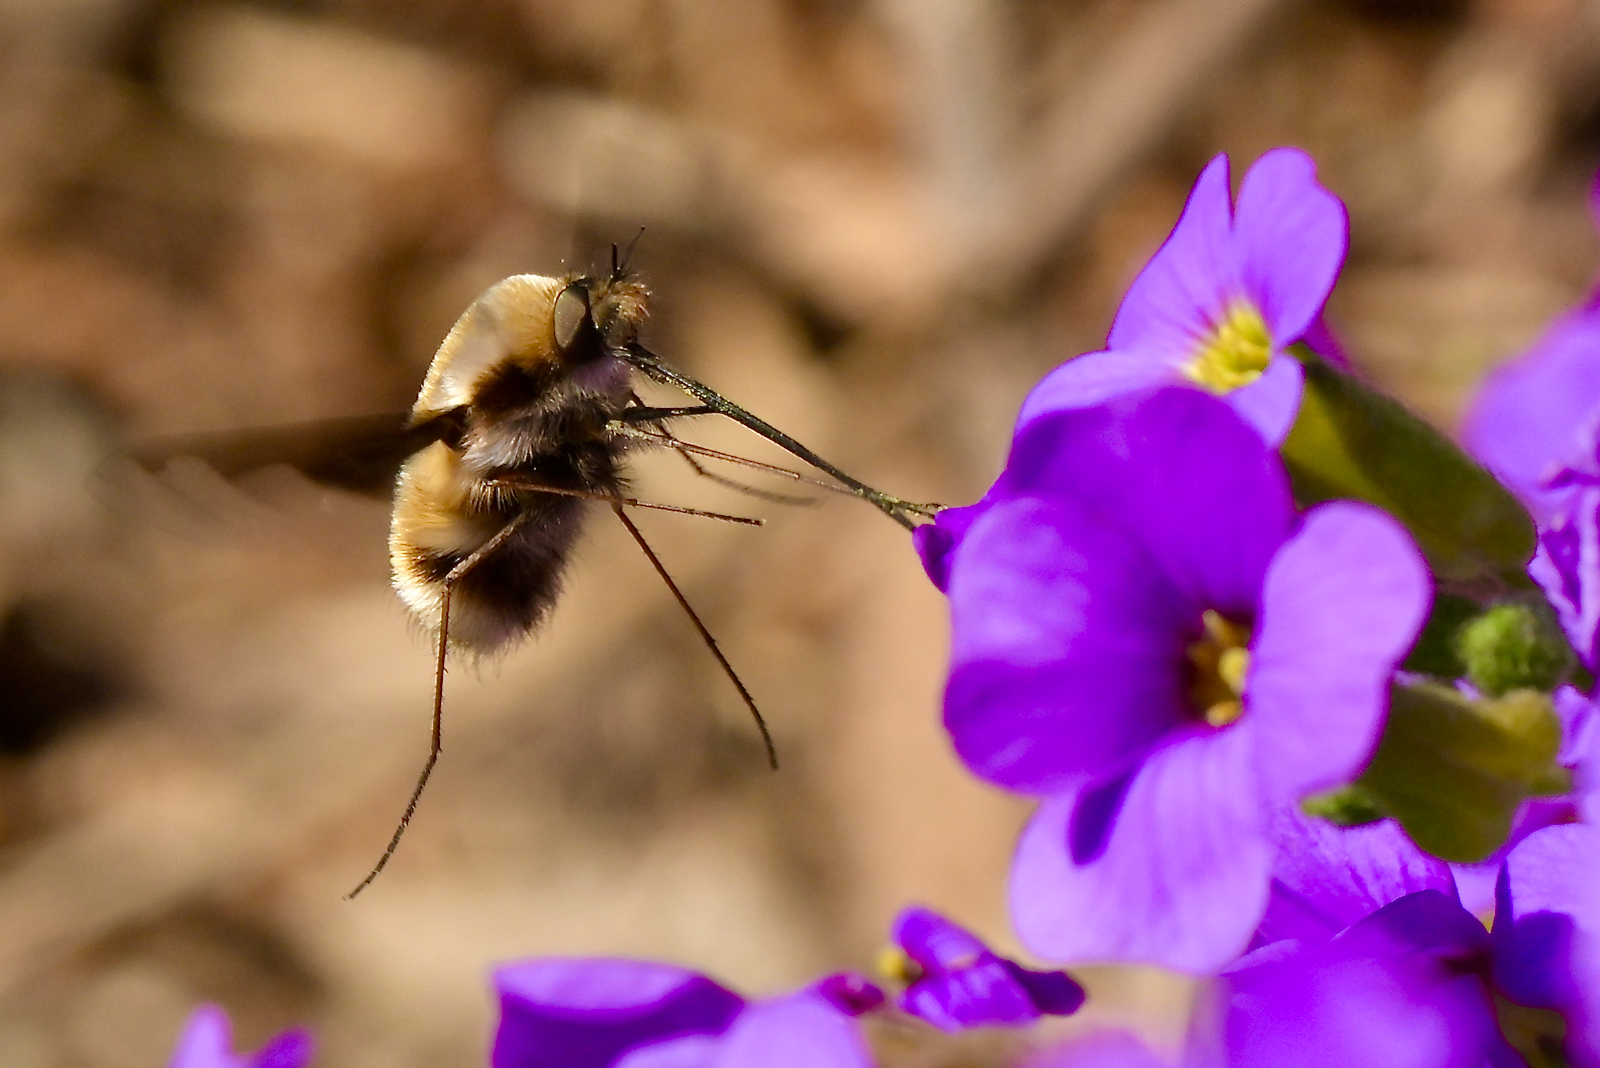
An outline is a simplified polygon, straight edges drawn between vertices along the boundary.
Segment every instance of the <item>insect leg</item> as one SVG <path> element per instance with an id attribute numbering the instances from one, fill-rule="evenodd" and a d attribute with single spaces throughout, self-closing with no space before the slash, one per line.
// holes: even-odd
<path id="1" fill-rule="evenodd" d="M 765 745 L 771 769 L 776 770 L 779 766 L 774 742 L 767 725 L 753 698 L 725 656 L 712 636 L 635 524 L 628 518 L 620 504 L 613 504 L 613 510 L 636 542 L 698 631 L 703 641 L 734 685 L 751 713 Z"/>
<path id="2" fill-rule="evenodd" d="M 700 382 L 670 368 L 641 346 L 631 344 L 622 350 L 627 361 L 653 379 L 676 386 L 726 417 L 730 418 L 836 479 L 857 496 L 871 503 L 908 530 L 918 525 L 914 520 L 931 518 L 937 511 L 935 507 L 907 501 L 885 494 L 853 478 L 786 434 L 724 398 Z"/>
<path id="3" fill-rule="evenodd" d="M 451 600 L 454 588 L 474 567 L 508 540 L 533 514 L 531 510 L 523 510 L 516 515 L 491 538 L 451 568 L 442 583 L 439 634 L 436 667 L 430 752 L 401 818 L 383 854 L 369 873 L 345 898 L 349 900 L 354 898 L 376 879 L 394 854 L 415 812 L 428 781 L 442 751 L 442 714 Z"/>
<path id="4" fill-rule="evenodd" d="M 577 498 L 688 515 L 754 526 L 764 526 L 764 519 L 744 517 L 679 506 L 647 502 L 631 498 L 622 498 L 602 493 L 555 487 L 529 481 L 506 478 L 488 479 L 493 484 L 511 489 L 523 490 Z"/>
<path id="5" fill-rule="evenodd" d="M 806 476 L 787 468 L 758 461 L 685 441 L 672 435 L 662 427 L 654 431 L 627 427 L 623 432 L 630 436 L 656 441 L 682 454 L 696 471 L 713 480 L 741 488 L 744 484 L 721 478 L 694 461 L 693 457 L 702 456 L 748 467 L 832 492 L 850 496 L 857 495 L 846 487 Z M 813 499 L 776 495 L 791 503 L 813 503 Z M 765 492 L 753 487 L 743 487 L 758 494 Z"/>
<path id="6" fill-rule="evenodd" d="M 630 398 L 634 407 L 626 408 L 616 419 L 624 425 L 623 432 L 637 436 L 658 438 L 669 443 L 697 475 L 723 486 L 745 494 L 777 503 L 795 505 L 809 505 L 815 503 L 810 499 L 769 491 L 710 471 L 691 454 L 693 449 L 684 445 L 663 423 L 666 418 L 707 414 L 717 414 L 715 409 L 705 405 L 679 408 L 654 408 L 647 406 L 635 392 Z M 636 423 L 654 423 L 654 432 L 640 431 L 632 427 Z M 712 451 L 712 455 L 741 462 L 745 461 Z M 829 489 L 839 488 L 814 480 L 806 480 Z M 802 475 L 786 472 L 796 479 L 804 480 Z M 749 460 L 751 466 L 768 467 Z M 785 471 L 780 468 L 768 468 L 775 471 Z"/>

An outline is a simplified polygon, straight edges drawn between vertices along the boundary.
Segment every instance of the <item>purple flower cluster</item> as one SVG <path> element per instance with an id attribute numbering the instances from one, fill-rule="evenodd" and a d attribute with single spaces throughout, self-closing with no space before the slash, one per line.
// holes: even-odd
<path id="1" fill-rule="evenodd" d="M 1052 963 L 1147 962 L 1210 978 L 1177 1059 L 1186 1068 L 1374 1065 L 1386 1068 L 1600 1067 L 1600 720 L 1591 681 L 1515 670 L 1529 645 L 1473 646 L 1507 660 L 1488 676 L 1422 650 L 1465 598 L 1489 621 L 1502 594 L 1525 606 L 1523 591 L 1437 590 L 1427 561 L 1384 485 L 1359 502 L 1327 493 L 1298 501 L 1285 458 L 1305 393 L 1322 388 L 1296 344 L 1343 365 L 1321 315 L 1347 250 L 1348 216 L 1302 152 L 1280 148 L 1259 159 L 1232 200 L 1226 156 L 1204 169 L 1171 236 L 1127 292 L 1104 348 L 1053 370 L 1024 401 L 1004 471 L 979 503 L 945 510 L 914 534 L 925 572 L 949 600 L 953 643 L 942 716 L 956 754 L 976 776 L 1040 802 L 1018 844 L 1010 878 L 1011 919 L 1024 947 Z M 900 987 L 892 996 L 855 972 L 831 975 L 795 992 L 754 1001 L 684 967 L 635 960 L 539 959 L 505 965 L 494 974 L 501 1010 L 492 1068 L 869 1068 L 864 1016 L 950 1032 L 976 1027 L 1022 1027 L 1079 1011 L 1086 992 L 1063 971 L 1023 967 L 940 914 L 912 906 L 895 920 L 884 975 Z M 1467 445 L 1524 503 L 1540 529 L 1530 572 L 1588 673 L 1600 669 L 1600 294 L 1488 383 L 1467 426 Z M 1534 789 L 1510 793 L 1482 864 L 1452 865 L 1423 851 L 1362 792 L 1406 705 L 1394 693 L 1434 693 L 1432 730 L 1508 730 L 1492 701 L 1511 691 L 1563 739 L 1551 788 L 1571 795 L 1525 801 L 1505 838 L 1506 814 Z M 173 1068 L 305 1068 L 310 1040 L 291 1032 L 250 1058 L 232 1054 L 221 1010 L 202 1008 L 181 1039 Z M 1502 754 L 1482 745 L 1453 748 L 1443 773 L 1417 768 L 1415 792 L 1448 815 L 1500 781 Z M 1034 1055 L 1030 1068 L 1145 1068 L 1170 1063 L 1127 1034 L 1101 1033 Z M 1381 481 L 1381 463 L 1354 480 Z"/>

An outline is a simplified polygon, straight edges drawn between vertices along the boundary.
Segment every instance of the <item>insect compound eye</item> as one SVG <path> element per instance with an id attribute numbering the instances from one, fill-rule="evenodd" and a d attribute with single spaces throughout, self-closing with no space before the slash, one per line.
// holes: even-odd
<path id="1" fill-rule="evenodd" d="M 582 282 L 568 284 L 558 295 L 553 306 L 552 318 L 554 341 L 562 356 L 572 356 L 576 347 L 580 345 L 587 325 L 592 328 L 588 289 Z"/>

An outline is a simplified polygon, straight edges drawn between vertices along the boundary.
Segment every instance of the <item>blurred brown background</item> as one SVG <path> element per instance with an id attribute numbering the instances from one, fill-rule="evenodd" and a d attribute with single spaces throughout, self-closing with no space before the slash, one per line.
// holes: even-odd
<path id="1" fill-rule="evenodd" d="M 1360 368 L 1448 426 L 1486 367 L 1522 346 L 1589 283 L 1597 257 L 1584 197 L 1600 148 L 1600 7 L 1574 0 L 299 0 L 251 5 L 170 0 L 4 0 L 0 17 L 0 1059 L 5 1068 L 136 1068 L 161 1064 L 189 1007 L 210 998 L 232 1011 L 246 1047 L 295 1022 L 316 1028 L 325 1066 L 481 1065 L 491 1030 L 490 962 L 541 953 L 624 954 L 684 961 L 756 994 L 793 987 L 828 969 L 867 966 L 902 902 L 934 904 L 1008 948 L 1003 873 L 1026 806 L 966 777 L 937 728 L 945 613 L 898 528 L 855 501 L 788 509 L 731 495 L 658 458 L 639 464 L 643 497 L 767 515 L 761 532 L 651 514 L 639 519 L 764 706 L 786 765 L 771 775 L 738 699 L 625 535 L 597 518 L 548 631 L 499 662 L 451 672 L 444 760 L 395 864 L 356 904 L 341 900 L 384 844 L 425 751 L 432 653 L 387 588 L 384 506 L 269 472 L 238 490 L 189 465 L 155 486 L 106 475 L 104 451 L 141 437 L 406 408 L 437 342 L 476 293 L 506 274 L 583 268 L 645 226 L 634 261 L 655 288 L 654 348 L 874 485 L 917 499 L 970 501 L 999 470 L 1017 403 L 1042 371 L 1102 340 L 1121 290 L 1168 231 L 1206 158 L 1230 150 L 1236 173 L 1274 144 L 1303 145 L 1353 211 L 1353 252 L 1330 313 Z M 1092 970 L 1093 1020 L 1134 1020 L 1159 1042 L 1175 1035 L 1187 985 L 1154 972 Z M 876 1035 L 892 1065 L 998 1065 L 1015 1049 L 1003 1034 L 947 1042 L 889 1026 Z M 765 443 L 708 423 L 692 439 L 773 459 Z"/>

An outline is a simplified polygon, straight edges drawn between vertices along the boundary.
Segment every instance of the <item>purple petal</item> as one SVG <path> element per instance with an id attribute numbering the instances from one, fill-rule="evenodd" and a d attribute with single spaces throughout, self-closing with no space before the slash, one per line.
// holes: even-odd
<path id="1" fill-rule="evenodd" d="M 956 1033 L 978 1025 L 1024 1025 L 1036 1021 L 1042 1014 L 1026 989 L 993 954 L 985 953 L 980 959 L 967 966 L 914 983 L 901 995 L 900 1004 L 903 1010 L 949 1033 Z"/>
<path id="2" fill-rule="evenodd" d="M 1437 890 L 1454 901 L 1456 891 L 1450 866 L 1418 849 L 1394 821 L 1387 820 L 1361 827 L 1345 828 L 1305 816 L 1292 806 L 1283 806 L 1272 820 L 1271 837 L 1277 853 L 1273 868 L 1271 898 L 1256 939 L 1258 946 L 1289 938 L 1307 942 L 1326 940 L 1401 897 L 1423 890 Z"/>
<path id="3" fill-rule="evenodd" d="M 1298 415 L 1303 393 L 1303 370 L 1299 362 L 1289 356 L 1274 356 L 1266 370 L 1256 382 L 1232 391 L 1222 399 L 1259 433 L 1266 444 L 1276 449 L 1285 440 Z"/>
<path id="4" fill-rule="evenodd" d="M 1050 372 L 1033 388 L 1025 399 L 1018 416 L 1016 434 L 1038 419 L 1059 412 L 1092 407 L 1111 399 L 1181 382 L 1175 366 L 1178 361 L 1152 360 L 1138 353 L 1123 351 L 1099 351 L 1081 355 L 1062 364 Z"/>
<path id="5" fill-rule="evenodd" d="M 950 557 L 977 518 L 993 505 L 993 490 L 982 500 L 970 506 L 946 508 L 939 512 L 934 523 L 921 525 L 912 532 L 913 545 L 931 582 L 942 592 L 948 593 Z"/>
<path id="6" fill-rule="evenodd" d="M 206 1003 L 193 1010 L 177 1042 L 168 1068 L 241 1068 L 243 1061 L 233 1053 L 231 1039 L 231 1026 L 225 1011 L 218 1006 Z"/>
<path id="7" fill-rule="evenodd" d="M 1461 903 L 1466 910 L 1478 916 L 1490 916 L 1494 908 L 1496 887 L 1500 870 L 1506 858 L 1521 841 L 1533 833 L 1546 827 L 1576 822 L 1579 818 L 1578 808 L 1570 798 L 1531 798 L 1522 803 L 1515 814 L 1508 838 L 1496 851 L 1483 861 L 1471 864 L 1450 864 Z"/>
<path id="8" fill-rule="evenodd" d="M 1027 969 L 1007 958 L 1000 958 L 1000 962 L 1013 979 L 1023 987 L 1029 999 L 1040 1013 L 1046 1015 L 1071 1015 L 1081 1008 L 1086 998 L 1084 988 L 1063 971 L 1043 971 Z"/>
<path id="9" fill-rule="evenodd" d="M 557 1064 L 565 1068 L 608 1068 L 630 1049 L 685 1035 L 721 1033 L 745 1006 L 742 998 L 697 973 L 663 964 L 622 960 L 543 959 L 502 966 L 493 975 L 501 999 L 501 1019 L 492 1054 L 493 1068 L 538 1068 Z"/>
<path id="10" fill-rule="evenodd" d="M 821 997 L 843 1014 L 854 1017 L 863 1015 L 882 1006 L 886 1000 L 885 993 L 876 985 L 856 972 L 843 972 L 827 976 L 812 984 L 809 990 Z"/>
<path id="11" fill-rule="evenodd" d="M 1195 182 L 1182 215 L 1170 236 L 1131 285 L 1117 313 L 1106 344 L 1109 349 L 1137 353 L 1160 363 L 1174 366 L 1191 358 L 1202 340 L 1222 318 L 1230 303 L 1242 294 L 1232 237 L 1229 166 L 1226 154 L 1216 156 Z"/>
<path id="12" fill-rule="evenodd" d="M 292 1030 L 278 1035 L 252 1056 L 233 1052 L 231 1026 L 225 1011 L 218 1006 L 208 1004 L 197 1007 L 189 1018 L 175 1046 L 168 1068 L 306 1068 L 315 1052 L 311 1035 L 301 1030 Z"/>
<path id="13" fill-rule="evenodd" d="M 314 1054 L 314 1042 L 309 1032 L 302 1030 L 293 1030 L 283 1033 L 272 1039 L 248 1060 L 248 1068 L 303 1068 L 310 1063 Z"/>
<path id="14" fill-rule="evenodd" d="M 1546 828 L 1529 836 L 1512 851 L 1502 871 L 1493 933 L 1495 981 L 1514 1002 L 1559 1010 L 1567 1021 L 1566 1055 L 1575 1068 L 1594 1068 L 1600 1064 L 1600 828 L 1582 823 Z"/>
<path id="15" fill-rule="evenodd" d="M 989 951 L 987 946 L 972 933 L 940 914 L 919 906 L 904 908 L 891 927 L 891 939 L 924 971 L 941 973 L 970 964 L 976 959 Z"/>
<path id="16" fill-rule="evenodd" d="M 1600 315 L 1578 311 L 1556 322 L 1526 355 L 1499 367 L 1487 379 L 1463 424 L 1463 438 L 1469 450 L 1525 502 L 1542 526 L 1552 516 L 1561 496 L 1542 487 L 1542 482 L 1559 468 L 1578 460 L 1600 404 Z"/>
<path id="17" fill-rule="evenodd" d="M 1034 1022 L 1043 1014 L 1065 1015 L 1077 1011 L 1085 997 L 1081 987 L 1062 972 L 1034 972 L 995 955 L 980 939 L 948 919 L 923 907 L 905 908 L 893 924 L 893 940 L 924 973 L 905 990 L 899 1002 L 905 1011 L 951 1033 L 984 1024 L 1016 1025 Z"/>
<path id="18" fill-rule="evenodd" d="M 1245 620 L 1255 613 L 1267 564 L 1289 532 L 1294 515 L 1287 477 L 1280 461 L 1253 430 L 1220 400 L 1194 388 L 1164 388 L 1153 393 L 1120 398 L 1095 409 L 1060 414 L 1033 422 L 1017 439 L 996 493 L 1070 496 L 1094 512 L 1103 524 L 1118 527 L 1141 544 L 1169 579 L 1197 605 Z"/>
<path id="19" fill-rule="evenodd" d="M 951 577 L 952 663 L 945 699 L 945 723 L 959 754 L 976 773 L 1010 789 L 1043 792 L 1121 764 L 1152 744 L 1184 717 L 1181 671 L 1184 635 L 1201 608 L 1186 602 L 1164 581 L 1161 570 L 1131 540 L 1070 501 L 1047 503 L 1026 498 L 998 503 L 975 523 L 955 554 Z"/>
<path id="20" fill-rule="evenodd" d="M 1540 533 L 1538 549 L 1528 568 L 1528 573 L 1543 589 L 1575 651 L 1590 670 L 1596 666 L 1600 643 L 1600 488 L 1587 486 L 1568 493 L 1553 521 Z"/>
<path id="21" fill-rule="evenodd" d="M 1520 1063 L 1500 1036 L 1489 991 L 1476 971 L 1488 948 L 1483 928 L 1451 900 L 1436 891 L 1423 891 L 1398 900 L 1333 941 L 1296 949 L 1230 973 L 1224 987 L 1225 1016 L 1221 1037 L 1226 1052 L 1202 1063 L 1225 1063 L 1232 1068 L 1317 1068 L 1354 1065 L 1375 1068 L 1479 1068 Z"/>
<path id="22" fill-rule="evenodd" d="M 1258 724 L 1263 781 L 1272 797 L 1282 803 L 1353 780 L 1371 758 L 1387 712 L 1387 688 L 1396 665 L 1409 649 L 1431 603 L 1432 579 L 1405 529 L 1381 510 L 1353 502 L 1333 502 L 1311 510 L 1299 531 L 1283 546 L 1268 571 L 1245 693 L 1245 716 Z"/>
<path id="23" fill-rule="evenodd" d="M 857 1024 L 815 995 L 803 993 L 789 997 L 756 1004 L 743 1013 L 722 1041 L 711 1068 L 873 1068 L 873 1062 Z"/>
<path id="24" fill-rule="evenodd" d="M 1244 289 L 1267 323 L 1275 352 L 1298 339 L 1316 319 L 1334 285 L 1347 251 L 1349 226 L 1347 210 L 1339 199 L 1317 183 L 1315 162 L 1299 149 L 1279 148 L 1262 155 L 1243 179 L 1235 217 L 1234 228 Z"/>
<path id="25" fill-rule="evenodd" d="M 1337 335 L 1327 323 L 1325 315 L 1319 314 L 1308 327 L 1302 336 L 1301 341 L 1316 354 L 1342 370 L 1348 370 L 1351 365 L 1345 350 Z"/>
<path id="26" fill-rule="evenodd" d="M 641 1047 L 625 1054 L 615 1063 L 614 1068 L 710 1068 L 715 1062 L 721 1043 L 720 1036 L 689 1035 Z M 557 1062 L 551 1062 L 551 1068 L 560 1068 Z"/>
<path id="27" fill-rule="evenodd" d="M 1066 846 L 1067 824 L 1078 795 L 1070 792 L 1044 802 L 1022 835 L 1011 875 L 1010 896 L 1014 925 L 1025 944 L 1040 957 L 1067 962 L 1103 961 L 1148 962 L 1195 973 L 1213 972 L 1243 952 L 1265 909 L 1272 855 L 1265 833 L 1250 724 L 1244 721 L 1225 730 L 1200 733 L 1157 750 L 1135 777 L 1100 855 L 1090 863 L 1074 865 Z"/>

